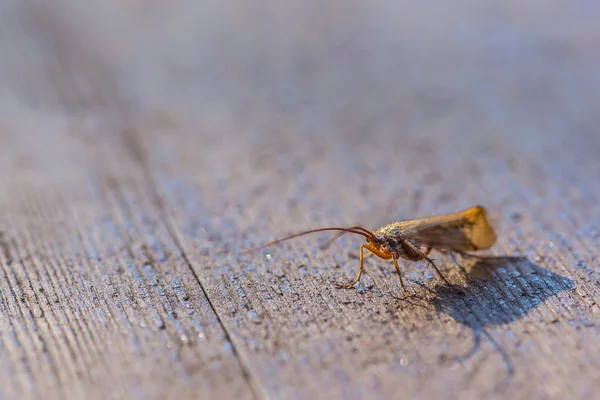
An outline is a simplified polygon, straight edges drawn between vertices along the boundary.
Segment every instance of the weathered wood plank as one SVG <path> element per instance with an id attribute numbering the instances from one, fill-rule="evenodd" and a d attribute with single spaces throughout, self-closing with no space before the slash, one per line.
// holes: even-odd
<path id="1" fill-rule="evenodd" d="M 61 1 L 41 7 L 6 1 L 0 14 L 0 212 L 0 398 L 92 398 L 592 398 L 600 385 L 598 336 L 598 253 L 600 146 L 596 106 L 599 102 L 597 24 L 564 5 L 545 6 L 543 14 L 510 2 L 500 6 L 397 6 L 393 2 L 333 4 L 270 5 L 265 24 L 256 24 L 256 8 L 234 3 L 229 5 L 178 3 L 171 6 Z M 488 207 L 498 231 L 498 243 L 484 259 L 433 254 L 453 284 L 463 287 L 464 296 L 445 286 L 427 265 L 402 263 L 412 298 L 402 299 L 398 280 L 390 264 L 370 257 L 363 281 L 352 290 L 335 290 L 332 281 L 348 281 L 356 273 L 358 240 L 347 236 L 325 253 L 317 248 L 327 235 L 306 237 L 249 257 L 236 253 L 281 235 L 316 226 L 363 224 L 370 228 L 395 220 L 458 210 L 479 203 Z"/>
<path id="2" fill-rule="evenodd" d="M 112 149 L 103 148 L 103 140 L 87 143 L 68 135 L 71 126 L 35 116 L 46 128 L 38 134 L 30 133 L 19 127 L 4 132 L 4 137 L 14 141 L 11 147 L 3 147 L 2 156 L 12 168 L 4 170 L 0 201 L 2 208 L 1 258 L 2 276 L 0 284 L 3 312 L 1 333 L 3 358 L 8 366 L 2 376 L 4 396 L 14 399 L 28 393 L 37 396 L 62 398 L 185 397 L 252 397 L 252 391 L 229 339 L 192 271 L 155 211 L 142 172 L 132 161 L 110 157 Z M 41 145 L 38 149 L 31 148 L 31 139 Z M 16 139 L 27 133 L 28 141 Z"/>
<path id="3" fill-rule="evenodd" d="M 368 94 L 345 104 L 343 112 L 322 101 L 279 120 L 273 103 L 260 112 L 272 120 L 252 121 L 256 109 L 231 108 L 222 126 L 198 129 L 212 115 L 199 111 L 197 123 L 152 133 L 152 122 L 139 125 L 138 139 L 149 154 L 148 167 L 189 259 L 249 366 L 252 377 L 262 383 L 265 392 L 279 398 L 341 397 L 384 398 L 391 396 L 473 398 L 496 395 L 521 398 L 587 397 L 597 389 L 598 379 L 595 339 L 598 324 L 596 246 L 589 237 L 597 225 L 599 135 L 584 128 L 576 130 L 569 122 L 583 116 L 581 127 L 591 126 L 598 92 L 587 92 L 587 99 L 577 104 L 587 108 L 574 112 L 568 92 L 580 84 L 567 74 L 568 67 L 546 67 L 538 72 L 541 85 L 550 87 L 557 99 L 550 104 L 542 92 L 518 92 L 514 98 L 503 94 L 501 84 L 491 83 L 485 88 L 493 94 L 452 86 L 442 96 L 453 101 L 457 111 L 432 120 L 418 110 L 433 107 L 426 95 L 436 90 L 435 82 L 422 82 L 411 90 L 380 89 L 379 95 L 404 105 L 416 102 L 403 115 L 386 115 L 383 121 L 373 120 L 373 110 L 364 105 L 377 100 Z M 488 206 L 498 227 L 499 241 L 488 260 L 458 259 L 463 268 L 456 268 L 447 256 L 437 256 L 453 283 L 466 287 L 464 298 L 445 288 L 425 265 L 405 265 L 415 299 L 400 301 L 390 296 L 401 292 L 391 266 L 370 259 L 369 274 L 355 291 L 334 290 L 330 282 L 350 279 L 356 271 L 355 242 L 348 239 L 334 251 L 319 252 L 316 238 L 304 238 L 268 251 L 269 257 L 239 258 L 234 253 L 280 235 L 311 227 L 363 223 L 370 227 L 399 218 L 454 211 L 479 203 Z M 532 85 L 527 72 L 514 65 L 514 87 Z M 546 54 L 541 47 L 530 54 L 531 62 L 541 67 Z M 497 117 L 498 107 L 518 118 L 519 125 Z M 314 119 L 307 122 L 301 113 L 313 113 Z M 334 126 L 324 132 L 313 126 Z M 341 100 L 342 88 L 331 96 Z M 498 105 L 488 108 L 494 94 Z M 352 88 L 353 81 L 338 78 Z M 460 74 L 478 73 L 472 68 Z M 491 69 L 490 76 L 504 71 Z"/>
<path id="4" fill-rule="evenodd" d="M 476 154 L 481 176 L 494 176 L 494 180 L 460 180 L 461 188 L 450 197 L 422 192 L 419 202 L 441 213 L 474 203 L 489 205 L 499 230 L 499 242 L 492 252 L 496 258 L 459 260 L 462 268 L 455 267 L 447 256 L 437 256 L 453 283 L 465 286 L 466 296 L 460 296 L 441 285 L 436 275 L 424 265 L 405 265 L 416 298 L 404 301 L 390 297 L 401 293 L 392 267 L 384 262 L 369 262 L 368 273 L 356 290 L 335 290 L 329 281 L 350 279 L 358 265 L 349 240 L 328 253 L 319 252 L 314 237 L 269 250 L 270 257 L 237 258 L 234 252 L 273 238 L 274 233 L 288 233 L 316 225 L 340 225 L 340 220 L 352 224 L 342 206 L 317 222 L 310 221 L 313 209 L 302 203 L 324 202 L 302 193 L 280 194 L 295 183 L 285 183 L 285 175 L 297 177 L 291 167 L 302 158 L 293 154 L 316 154 L 321 142 L 294 143 L 294 152 L 285 155 L 270 154 L 283 165 L 281 175 L 251 168 L 252 151 L 245 156 L 229 149 L 230 135 L 201 157 L 193 156 L 207 138 L 193 134 L 173 133 L 148 142 L 151 170 L 188 256 L 253 374 L 272 396 L 290 398 L 356 396 L 385 397 L 399 394 L 427 398 L 435 396 L 468 397 L 496 394 L 506 396 L 579 397 L 594 391 L 598 376 L 591 360 L 584 362 L 593 344 L 597 321 L 597 286 L 587 284 L 576 264 L 594 259 L 593 252 L 576 255 L 567 249 L 576 245 L 577 228 L 554 217 L 567 212 L 574 218 L 592 217 L 594 203 L 571 211 L 571 205 L 582 198 L 556 200 L 551 206 L 557 209 L 548 215 L 543 193 L 557 182 L 545 182 L 541 177 L 553 168 L 534 148 L 512 147 L 503 154 L 483 151 L 497 136 L 476 138 L 463 144 L 464 154 Z M 424 139 L 435 145 L 434 153 L 419 162 L 419 140 L 404 137 L 402 155 L 394 159 L 395 149 L 380 149 L 388 169 L 398 171 L 397 186 L 419 185 L 421 176 L 440 173 L 439 183 L 430 185 L 434 192 L 454 175 L 469 177 L 446 151 L 453 141 L 440 137 Z M 352 177 L 330 170 L 325 181 L 315 180 L 313 191 L 340 204 L 359 196 L 359 188 L 334 182 L 350 182 Z M 386 187 L 372 187 L 365 195 L 363 207 L 378 215 L 377 209 L 390 208 Z M 504 170 L 508 157 L 516 157 L 544 172 L 530 175 Z M 317 176 L 322 168 L 306 162 L 304 175 Z M 209 195 L 223 191 L 232 195 L 219 201 L 206 200 Z M 573 155 L 563 148 L 560 164 L 565 166 Z M 218 179 L 224 170 L 230 173 L 225 187 Z M 343 155 L 330 161 L 333 166 L 348 162 Z M 597 144 L 582 137 L 580 145 L 593 147 Z M 267 230 L 262 221 L 271 219 L 273 228 Z M 406 167 L 418 177 L 400 173 Z M 376 173 L 387 174 L 382 164 Z M 596 170 L 585 170 L 591 177 Z M 576 370 L 567 366 L 584 365 Z"/>

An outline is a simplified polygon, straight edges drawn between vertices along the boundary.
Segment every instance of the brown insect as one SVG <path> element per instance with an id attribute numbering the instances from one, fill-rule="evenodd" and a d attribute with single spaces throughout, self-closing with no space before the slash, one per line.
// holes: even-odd
<path id="1" fill-rule="evenodd" d="M 253 252 L 278 243 L 311 233 L 326 231 L 340 231 L 334 237 L 323 246 L 324 248 L 346 233 L 352 233 L 366 237 L 366 242 L 360 246 L 359 259 L 359 269 L 356 277 L 351 283 L 337 286 L 341 288 L 349 288 L 355 285 L 360 280 L 363 270 L 364 249 L 385 260 L 392 259 L 402 287 L 406 292 L 398 262 L 400 258 L 412 261 L 426 260 L 437 272 L 446 283 L 450 284 L 432 260 L 428 255 L 434 249 L 463 253 L 467 251 L 484 250 L 492 246 L 496 240 L 496 235 L 490 223 L 486 209 L 480 205 L 453 214 L 396 222 L 384 226 L 374 231 L 370 231 L 362 227 L 340 228 L 333 227 L 310 230 L 299 233 L 276 240 L 254 249 L 248 250 L 243 253 Z"/>

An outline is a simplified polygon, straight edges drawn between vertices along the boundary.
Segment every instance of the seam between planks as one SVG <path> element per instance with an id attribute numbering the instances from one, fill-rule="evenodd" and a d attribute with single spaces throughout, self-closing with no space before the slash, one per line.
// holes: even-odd
<path id="1" fill-rule="evenodd" d="M 159 217 L 160 221 L 165 225 L 166 230 L 173 240 L 173 242 L 181 254 L 184 261 L 200 288 L 224 333 L 226 340 L 232 345 L 232 352 L 234 356 L 238 361 L 242 374 L 249 387 L 252 392 L 252 397 L 256 399 L 259 398 L 258 393 L 260 391 L 264 399 L 268 398 L 267 393 L 259 388 L 251 374 L 249 366 L 242 358 L 237 346 L 233 340 L 231 335 L 207 291 L 200 278 L 194 269 L 190 260 L 186 253 L 182 244 L 167 217 L 167 212 L 151 174 L 147 162 L 145 151 L 134 129 L 125 129 L 121 134 L 121 138 L 127 151 L 130 155 L 134 163 L 139 165 L 143 176 L 150 189 L 154 201 L 157 205 Z"/>

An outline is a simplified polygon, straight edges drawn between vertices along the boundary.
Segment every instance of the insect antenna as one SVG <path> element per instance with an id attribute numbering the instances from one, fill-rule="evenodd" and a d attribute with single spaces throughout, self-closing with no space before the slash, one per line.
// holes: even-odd
<path id="1" fill-rule="evenodd" d="M 345 231 L 341 231 L 330 239 L 323 245 L 321 247 L 322 250 L 324 250 L 331 246 L 336 240 L 346 233 L 348 233 Z M 374 234 L 366 229 L 359 226 L 356 226 L 348 229 L 355 230 L 361 230 L 365 232 L 371 236 L 374 236 Z"/>
<path id="2" fill-rule="evenodd" d="M 276 240 L 265 244 L 259 247 L 243 251 L 241 254 L 245 254 L 254 252 L 262 249 L 266 247 L 274 245 L 279 243 L 285 241 L 302 236 L 313 233 L 325 231 L 338 231 L 342 234 L 347 233 L 353 233 L 368 238 L 374 236 L 374 234 L 364 228 L 359 227 L 347 228 L 341 228 L 334 227 L 330 228 L 323 228 L 305 231 L 285 237 Z"/>

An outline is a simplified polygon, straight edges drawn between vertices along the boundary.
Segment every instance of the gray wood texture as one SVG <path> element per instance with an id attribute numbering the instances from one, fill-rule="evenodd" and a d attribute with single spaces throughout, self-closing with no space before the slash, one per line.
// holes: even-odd
<path id="1" fill-rule="evenodd" d="M 590 399 L 600 390 L 599 246 L 600 230 L 600 79 L 600 10 L 593 3 L 505 3 L 487 7 L 470 0 L 459 5 L 385 2 L 227 2 L 88 2 L 64 0 L 42 3 L 5 0 L 0 13 L 0 398 L 95 399 L 229 398 L 234 399 L 482 399 Z M 357 272 L 360 238 L 345 236 L 325 252 L 319 248 L 330 235 L 314 234 L 245 256 L 238 252 L 288 234 L 317 227 L 363 225 L 371 230 L 392 221 L 457 211 L 478 204 L 487 206 L 498 235 L 497 244 L 479 258 L 432 252 L 434 259 L 461 294 L 446 285 L 425 263 L 401 263 L 410 296 L 404 299 L 392 263 L 368 257 L 364 279 L 351 290 L 335 289 L 334 282 L 348 282 Z"/>

